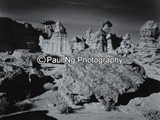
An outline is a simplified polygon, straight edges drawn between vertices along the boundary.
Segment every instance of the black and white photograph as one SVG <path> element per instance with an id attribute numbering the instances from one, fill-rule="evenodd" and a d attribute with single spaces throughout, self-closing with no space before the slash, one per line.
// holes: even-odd
<path id="1" fill-rule="evenodd" d="M 0 0 L 0 120 L 160 120 L 160 0 Z"/>

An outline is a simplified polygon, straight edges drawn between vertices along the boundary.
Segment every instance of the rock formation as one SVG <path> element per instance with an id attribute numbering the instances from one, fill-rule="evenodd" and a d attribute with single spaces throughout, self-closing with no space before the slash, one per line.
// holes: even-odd
<path id="1" fill-rule="evenodd" d="M 4 95 L 9 99 L 13 101 L 33 97 L 29 100 L 39 103 L 42 109 L 47 108 L 45 109 L 56 107 L 63 113 L 68 113 L 73 110 L 69 107 L 80 107 L 74 105 L 82 105 L 86 103 L 95 102 L 101 102 L 107 111 L 115 109 L 121 110 L 128 113 L 143 116 L 150 120 L 160 120 L 160 114 L 159 99 L 160 97 L 159 93 L 160 83 L 160 42 L 159 36 L 160 32 L 158 27 L 154 21 L 147 21 L 142 27 L 140 31 L 141 38 L 137 46 L 134 46 L 130 40 L 131 36 L 128 33 L 122 37 L 118 37 L 110 32 L 113 24 L 109 21 L 105 21 L 102 26 L 97 32 L 93 32 L 91 28 L 86 32 L 86 38 L 79 36 L 77 36 L 70 42 L 72 54 L 66 55 L 66 51 L 67 53 L 69 48 L 66 29 L 60 21 L 55 22 L 50 20 L 40 22 L 46 27 L 39 38 L 39 43 L 44 53 L 31 53 L 30 50 L 20 49 L 14 50 L 13 55 L 12 52 L 0 53 L 0 97 Z M 93 63 L 81 62 L 73 64 L 68 63 L 62 64 L 49 64 L 39 65 L 36 58 L 41 55 L 48 56 L 48 54 L 53 54 L 53 56 L 60 59 L 59 55 L 65 55 L 72 58 L 83 57 L 87 59 L 90 58 L 115 58 L 119 57 L 122 61 L 122 64 L 115 63 L 113 64 L 106 63 L 106 64 Z M 26 30 L 33 29 L 29 22 L 22 25 Z M 32 41 L 24 42 L 31 45 L 35 43 Z M 118 56 L 114 53 L 118 50 Z M 41 100 L 45 100 L 43 106 Z M 52 24 L 55 24 L 55 28 L 53 28 Z M 47 92 L 46 90 L 51 90 Z M 45 92 L 45 94 L 41 93 Z"/>
<path id="2" fill-rule="evenodd" d="M 126 57 L 128 55 L 132 53 L 134 51 L 132 50 L 134 45 L 132 44 L 130 40 L 131 38 L 130 34 L 127 33 L 127 34 L 122 37 L 123 41 L 122 41 L 120 46 L 117 50 L 118 54 L 119 54 Z"/>
<path id="3" fill-rule="evenodd" d="M 160 71 L 159 67 L 160 59 L 160 49 L 159 40 L 158 38 L 160 34 L 160 31 L 157 25 L 154 21 L 147 21 L 141 28 L 140 32 L 141 38 L 137 46 L 135 47 L 133 57 L 137 63 L 138 63 L 144 67 L 147 73 L 147 75 L 151 78 L 158 80 L 160 80 Z"/>
<path id="4" fill-rule="evenodd" d="M 47 38 L 44 37 L 46 36 L 40 36 L 39 39 L 39 45 L 40 45 L 43 52 L 47 54 L 62 55 L 68 53 L 70 53 L 70 48 L 67 37 L 67 33 L 65 28 L 60 21 L 57 21 L 55 25 L 57 26 L 53 29 L 52 30 L 52 26 L 53 22 L 48 25 L 48 24 L 46 25 L 45 23 L 45 29 L 47 30 L 45 30 L 47 34 Z"/>
<path id="5" fill-rule="evenodd" d="M 56 28 L 55 26 L 54 32 L 59 33 L 67 34 L 66 29 L 60 21 L 57 21 L 56 24 Z"/>
<path id="6" fill-rule="evenodd" d="M 111 22 L 109 20 L 105 20 L 107 21 L 104 21 L 102 27 L 98 30 L 99 31 L 93 32 L 92 28 L 89 28 L 86 32 L 86 42 L 85 42 L 88 46 L 89 49 L 96 50 L 97 52 L 101 52 L 116 53 L 115 50 L 119 47 L 122 40 L 123 39 L 118 37 L 114 34 L 110 33 L 111 29 L 112 25 L 113 26 Z"/>
<path id="7" fill-rule="evenodd" d="M 112 25 L 113 26 L 111 22 L 109 20 L 105 20 L 107 21 L 104 21 L 102 26 L 103 32 L 104 30 L 107 34 L 110 33 L 111 29 Z"/>
<path id="8" fill-rule="evenodd" d="M 104 22 L 101 29 L 94 33 L 92 33 L 92 29 L 89 30 L 89 32 L 88 30 L 86 35 L 87 39 L 87 43 L 90 47 L 92 49 L 96 49 L 96 50 L 101 52 L 105 52 L 109 51 L 108 52 L 112 51 L 113 47 L 111 41 L 111 37 L 110 33 L 112 25 L 112 23 L 111 22 L 107 20 L 107 21 Z"/>
<path id="9" fill-rule="evenodd" d="M 145 22 L 145 23 L 141 28 L 140 32 L 141 40 L 143 40 L 147 39 L 147 41 L 150 37 L 151 40 L 155 39 L 153 40 L 157 40 L 159 36 L 160 32 L 160 31 L 157 25 L 154 21 L 149 21 Z"/>
<path id="10" fill-rule="evenodd" d="M 87 49 L 89 47 L 86 43 L 86 41 L 83 37 L 79 38 L 81 37 L 77 37 L 75 36 L 72 41 L 71 44 L 71 51 L 74 52 L 81 51 Z"/>
<path id="11" fill-rule="evenodd" d="M 47 38 L 51 38 L 53 30 L 53 29 L 52 25 L 56 23 L 52 20 L 44 20 L 40 23 L 44 25 L 45 29 L 44 28 L 44 33 L 46 33 L 47 37 Z"/>
<path id="12" fill-rule="evenodd" d="M 122 110 L 130 114 L 135 115 L 140 115 L 144 117 L 148 120 L 159 120 L 160 118 L 160 95 L 158 92 L 157 94 L 153 94 L 146 98 L 138 97 L 130 101 L 128 105 L 121 107 Z"/>
<path id="13" fill-rule="evenodd" d="M 92 28 L 89 28 L 86 32 L 86 39 L 87 41 L 90 40 L 93 35 L 93 33 Z"/>
<path id="14" fill-rule="evenodd" d="M 32 97 L 40 94 L 44 92 L 44 86 L 46 83 L 55 84 L 53 83 L 54 79 L 52 77 L 44 75 L 41 71 L 40 69 L 41 67 L 37 62 L 36 57 L 43 54 L 41 53 L 31 53 L 27 50 L 23 50 L 19 49 L 21 50 L 15 50 L 12 55 L 10 55 L 6 53 L 0 54 L 0 78 L 0 93 L 5 93 L 6 97 L 7 98 L 12 101 L 16 100 L 20 100 L 25 99 L 28 97 Z"/>
<path id="15" fill-rule="evenodd" d="M 9 56 L 2 61 L 7 62 L 6 60 L 9 59 L 7 60 L 11 60 L 7 63 L 12 62 L 10 63 L 18 67 L 22 67 L 25 71 L 26 72 L 28 73 L 29 71 L 30 66 L 32 68 L 33 66 L 33 68 L 37 67 L 35 68 L 39 69 L 41 68 L 40 64 L 37 63 L 37 57 L 43 54 L 41 53 L 33 53 L 29 52 L 29 50 L 22 49 L 18 49 L 14 51 L 12 55 L 7 55 Z"/>
<path id="16" fill-rule="evenodd" d="M 80 98 L 79 102 L 86 101 L 90 101 L 93 99 L 93 95 L 98 101 L 100 101 L 105 105 L 106 109 L 106 110 L 110 110 L 114 108 L 114 106 L 118 101 L 118 97 L 123 94 L 129 92 L 133 92 L 137 90 L 139 85 L 143 83 L 145 81 L 144 80 L 141 73 L 140 74 L 141 69 L 143 71 L 140 67 L 139 71 L 140 70 L 139 72 L 138 69 L 134 71 L 132 69 L 132 65 L 130 68 L 123 65 L 117 64 L 91 64 L 80 62 L 81 63 L 73 64 L 66 63 L 66 69 L 64 74 L 64 79 L 62 82 L 60 90 L 71 99 L 72 102 L 78 104 L 76 100 Z M 109 54 L 103 53 L 98 53 L 94 51 L 87 50 L 82 52 L 74 54 L 70 57 L 78 58 L 76 57 L 81 56 L 87 58 L 100 58 L 105 56 L 106 57 L 116 57 L 114 56 Z"/>
<path id="17" fill-rule="evenodd" d="M 140 32 L 141 38 L 138 44 L 137 49 L 138 53 L 140 58 L 144 60 L 147 60 L 147 58 L 151 59 L 149 58 L 156 56 L 156 51 L 158 50 L 159 44 L 158 38 L 160 34 L 159 28 L 158 28 L 157 24 L 153 21 L 147 21 L 141 28 Z"/>

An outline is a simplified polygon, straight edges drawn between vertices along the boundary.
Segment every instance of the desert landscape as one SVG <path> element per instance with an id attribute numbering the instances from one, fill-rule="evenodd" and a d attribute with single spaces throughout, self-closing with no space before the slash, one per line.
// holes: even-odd
<path id="1" fill-rule="evenodd" d="M 121 36 L 120 35 L 111 31 L 117 24 L 106 18 L 96 29 L 89 28 L 84 31 L 84 35 L 74 34 L 72 38 L 69 37 L 68 30 L 62 20 L 47 19 L 43 19 L 38 23 L 42 27 L 36 28 L 30 23 L 23 21 L 18 21 L 8 17 L 0 17 L 0 33 L 1 37 L 0 42 L 0 120 L 160 120 L 160 36 L 159 23 L 148 19 L 141 25 L 137 31 L 139 32 L 139 39 L 135 43 L 132 37 L 132 33 L 127 32 Z"/>

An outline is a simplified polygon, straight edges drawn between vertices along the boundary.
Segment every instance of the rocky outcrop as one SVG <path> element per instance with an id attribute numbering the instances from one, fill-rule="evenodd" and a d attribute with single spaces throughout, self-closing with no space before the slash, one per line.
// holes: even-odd
<path id="1" fill-rule="evenodd" d="M 160 32 L 159 27 L 157 25 L 154 21 L 147 21 L 141 28 L 140 32 L 141 38 L 138 44 L 134 49 L 134 54 L 131 55 L 134 60 L 140 65 L 144 67 L 148 76 L 149 77 L 158 80 L 160 80 L 160 71 L 159 67 L 160 59 L 160 46 L 158 36 L 159 38 Z"/>
<path id="2" fill-rule="evenodd" d="M 111 31 L 112 23 L 108 20 L 106 21 L 104 21 L 102 26 L 97 32 L 93 33 L 92 30 L 93 29 L 89 29 L 86 33 L 87 43 L 90 47 L 90 49 L 92 49 L 96 50 L 100 52 L 111 52 L 113 48 L 112 43 L 110 31 Z"/>
<path id="3" fill-rule="evenodd" d="M 145 70 L 148 77 L 154 79 L 158 80 L 159 82 L 160 80 L 160 66 L 159 68 L 160 58 L 159 60 L 160 56 L 158 56 L 152 59 L 147 60 L 149 61 L 140 61 L 135 59 L 134 61 L 141 66 L 143 66 Z"/>
<path id="4" fill-rule="evenodd" d="M 153 21 L 147 21 L 141 28 L 140 32 L 141 38 L 136 48 L 135 52 L 139 53 L 137 55 L 139 56 L 137 56 L 138 58 L 143 60 L 144 61 L 148 61 L 146 60 L 156 56 L 157 54 L 157 50 L 158 50 L 160 45 L 159 44 L 158 38 L 160 34 L 159 28 L 158 28 L 157 24 Z"/>
<path id="5" fill-rule="evenodd" d="M 131 37 L 129 33 L 127 33 L 121 38 L 123 39 L 120 46 L 117 50 L 117 53 L 120 55 L 125 57 L 131 54 L 132 52 L 133 54 L 133 48 L 134 46 L 132 42 L 130 41 Z"/>
<path id="6" fill-rule="evenodd" d="M 42 55 L 42 53 L 31 53 L 27 50 L 22 49 L 16 50 L 15 50 L 12 55 L 10 55 L 6 53 L 0 54 L 2 60 L 0 63 L 0 92 L 5 93 L 6 93 L 8 99 L 15 100 L 25 99 L 26 98 L 35 96 L 40 94 L 44 92 L 45 90 L 44 86 L 46 83 L 55 84 L 53 83 L 54 79 L 52 77 L 44 75 L 41 71 L 40 68 L 41 68 L 40 64 L 38 64 L 36 59 L 38 55 Z"/>
<path id="7" fill-rule="evenodd" d="M 160 31 L 157 25 L 154 21 L 151 20 L 146 22 L 145 23 L 141 28 L 140 33 L 141 39 L 151 38 L 158 39 L 160 32 Z"/>
<path id="8" fill-rule="evenodd" d="M 53 28 L 53 24 L 55 24 L 55 21 L 51 20 L 42 20 L 41 23 L 42 24 L 44 25 L 44 28 L 42 36 L 47 39 L 51 38 L 52 34 L 53 30 L 54 32 Z"/>
<path id="9" fill-rule="evenodd" d="M 129 92 L 133 92 L 137 90 L 139 85 L 143 83 L 145 81 L 144 80 L 141 73 L 139 72 L 141 71 L 141 67 L 139 67 L 140 69 L 132 69 L 132 67 L 130 64 L 131 67 L 126 67 L 125 65 L 121 64 L 95 64 L 79 62 L 81 63 L 73 64 L 66 63 L 66 68 L 64 78 L 61 85 L 61 91 L 70 98 L 72 102 L 78 104 L 77 101 L 81 102 L 84 101 L 89 101 L 94 98 L 101 102 L 105 105 L 106 109 L 106 110 L 110 110 L 114 108 L 114 106 L 118 101 L 118 97 L 123 94 Z M 96 53 L 93 51 L 87 50 L 84 52 L 77 53 L 70 57 L 78 58 L 77 57 L 79 56 L 87 58 L 103 58 L 104 56 L 108 58 L 112 58 L 116 56 L 114 56 L 109 54 L 99 53 L 94 54 Z"/>
<path id="10" fill-rule="evenodd" d="M 28 73 L 29 72 L 29 68 L 34 68 L 36 67 L 37 69 L 41 68 L 40 64 L 37 63 L 37 57 L 43 54 L 41 53 L 32 53 L 28 51 L 30 50 L 20 49 L 16 49 L 18 50 L 14 50 L 13 54 L 8 56 L 8 58 L 12 60 L 11 62 L 10 60 L 10 63 L 16 66 L 21 67 Z"/>
<path id="11" fill-rule="evenodd" d="M 92 28 L 89 28 L 86 32 L 86 37 L 85 35 L 86 40 L 85 42 L 88 46 L 89 49 L 95 50 L 99 52 L 104 52 L 113 53 L 116 51 L 113 51 L 119 47 L 122 40 L 122 38 L 116 36 L 116 34 L 113 34 L 109 31 L 111 31 L 111 27 L 113 26 L 111 22 L 108 20 L 107 20 L 103 22 L 102 26 L 98 31 L 94 32 L 93 32 Z M 78 45 L 76 46 L 80 47 L 83 45 Z M 72 40 L 71 42 L 73 42 Z M 83 41 L 83 38 L 82 39 Z"/>
<path id="12" fill-rule="evenodd" d="M 67 34 L 66 29 L 60 21 L 57 21 L 56 24 L 56 28 L 55 26 L 54 32 L 60 33 Z"/>
<path id="13" fill-rule="evenodd" d="M 120 46 L 123 39 L 121 37 L 117 37 L 117 36 L 118 35 L 114 34 L 111 33 L 106 36 L 106 33 L 102 30 L 101 29 L 96 32 L 91 34 L 92 38 L 91 36 L 90 39 L 87 39 L 86 42 L 89 46 L 89 49 L 98 50 L 96 51 L 103 52 L 107 52 L 112 53 Z"/>
<path id="14" fill-rule="evenodd" d="M 126 112 L 130 114 L 140 115 L 144 117 L 148 120 L 159 120 L 160 118 L 160 94 L 158 93 L 157 93 L 150 95 L 151 96 L 145 98 L 139 97 L 132 100 L 131 100 L 127 106 L 121 106 L 121 109 Z"/>
<path id="15" fill-rule="evenodd" d="M 89 47 L 86 42 L 86 41 L 87 40 L 82 37 L 77 36 L 79 37 L 77 37 L 75 36 L 72 41 L 71 44 L 71 51 L 73 52 L 82 51 L 88 48 L 89 48 Z"/>
<path id="16" fill-rule="evenodd" d="M 92 28 L 89 28 L 86 32 L 86 39 L 87 41 L 90 40 L 93 34 L 93 32 Z"/>
<path id="17" fill-rule="evenodd" d="M 55 25 L 55 28 L 52 28 L 52 24 L 50 22 L 49 26 L 48 24 L 44 24 L 45 30 L 47 35 L 41 35 L 39 38 L 39 45 L 44 53 L 54 55 L 52 54 L 57 55 L 62 55 L 70 53 L 70 48 L 68 40 L 67 35 L 66 29 L 60 21 L 57 21 Z"/>

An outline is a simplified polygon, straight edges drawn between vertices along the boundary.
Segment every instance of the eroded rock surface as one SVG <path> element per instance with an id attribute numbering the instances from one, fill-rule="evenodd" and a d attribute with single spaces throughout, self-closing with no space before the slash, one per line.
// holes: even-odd
<path id="1" fill-rule="evenodd" d="M 91 64 L 79 62 L 81 63 L 73 64 L 66 63 L 66 69 L 64 79 L 62 82 L 61 87 L 62 92 L 63 92 L 69 97 L 70 97 L 71 101 L 76 103 L 78 98 L 79 100 L 80 98 L 79 102 L 90 100 L 91 100 L 91 97 L 95 96 L 97 100 L 101 101 L 105 106 L 107 111 L 113 109 L 113 107 L 118 101 L 118 96 L 128 92 L 133 92 L 137 90 L 139 85 L 143 83 L 144 81 L 143 77 L 142 76 L 137 69 L 137 71 L 134 71 L 128 67 L 124 67 L 126 66 L 122 64 Z M 106 57 L 110 58 L 115 56 L 108 54 L 100 53 L 96 53 L 93 51 L 84 51 L 86 52 L 77 53 L 72 56 L 73 57 L 77 58 L 79 56 L 87 58 L 92 58 Z"/>
<path id="2" fill-rule="evenodd" d="M 160 94 L 158 93 L 156 93 L 149 96 L 150 97 L 143 98 L 139 97 L 132 100 L 131 100 L 127 106 L 122 106 L 122 110 L 126 111 L 126 112 L 131 114 L 135 114 L 139 115 L 140 114 L 146 118 L 148 120 L 159 120 L 160 118 Z"/>
<path id="3" fill-rule="evenodd" d="M 134 54 L 131 55 L 134 60 L 140 65 L 144 67 L 148 76 L 149 77 L 158 80 L 160 80 L 160 69 L 159 65 L 160 61 L 160 43 L 158 38 L 160 34 L 159 26 L 158 28 L 157 24 L 153 21 L 147 21 L 141 28 L 140 32 L 141 38 L 138 44 L 135 48 L 134 50 Z"/>

